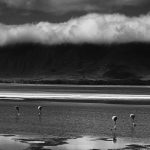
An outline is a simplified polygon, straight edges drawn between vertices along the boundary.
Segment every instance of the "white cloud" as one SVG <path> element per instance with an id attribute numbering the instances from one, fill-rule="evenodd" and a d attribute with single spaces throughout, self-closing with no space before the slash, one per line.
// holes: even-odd
<path id="1" fill-rule="evenodd" d="M 132 18 L 117 14 L 107 15 L 94 14 L 90 14 L 79 18 L 72 19 L 67 22 L 57 24 L 45 22 L 41 22 L 37 24 L 14 25 L 8 25 L 0 24 L 0 45 L 5 45 L 11 43 L 30 42 L 46 44 L 50 44 L 73 43 L 93 43 L 97 44 L 106 43 L 115 43 L 138 42 L 150 42 L 150 15 L 143 16 L 137 17 L 132 17 Z"/>

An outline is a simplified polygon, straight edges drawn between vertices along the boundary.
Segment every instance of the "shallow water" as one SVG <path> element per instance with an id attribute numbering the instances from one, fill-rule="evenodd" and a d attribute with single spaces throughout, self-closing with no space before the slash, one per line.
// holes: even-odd
<path id="1" fill-rule="evenodd" d="M 28 145 L 20 142 L 16 140 L 13 139 L 13 136 L 7 136 L 9 137 L 1 136 L 0 137 L 0 149 L 3 150 L 22 150 L 28 147 Z"/>
<path id="2" fill-rule="evenodd" d="M 35 134 L 50 135 L 62 137 L 67 137 L 90 136 L 99 136 L 103 135 L 112 136 L 113 122 L 111 118 L 114 114 L 118 116 L 117 129 L 116 133 L 117 137 L 125 137 L 150 138 L 150 106 L 133 106 L 125 105 L 91 104 L 62 103 L 38 102 L 0 102 L 0 133 L 2 134 L 6 133 L 7 134 L 30 133 Z M 132 125 L 131 120 L 129 117 L 130 112 L 136 114 L 136 119 L 135 119 L 137 127 L 133 128 Z M 37 108 L 38 104 L 44 106 L 41 118 L 40 116 L 39 118 Z M 21 116 L 17 116 L 15 110 L 15 105 L 19 105 L 21 110 L 20 115 Z"/>
<path id="3" fill-rule="evenodd" d="M 1 101 L 0 104 L 0 150 L 44 150 L 78 150 L 121 149 L 125 148 L 128 149 L 137 149 L 141 150 L 150 149 L 150 110 L 150 106 L 121 105 L 105 104 L 67 103 L 59 103 L 39 101 L 23 101 L 19 102 L 11 101 Z M 114 114 L 118 116 L 117 125 L 117 129 L 115 133 L 112 129 L 114 124 L 111 118 Z M 136 116 L 135 121 L 137 126 L 133 128 L 131 120 L 129 116 L 130 113 L 134 113 Z M 37 105 L 44 105 L 41 117 L 38 116 Z M 15 106 L 20 105 L 20 116 L 16 116 Z M 7 135 L 1 135 L 3 134 L 9 134 Z"/>

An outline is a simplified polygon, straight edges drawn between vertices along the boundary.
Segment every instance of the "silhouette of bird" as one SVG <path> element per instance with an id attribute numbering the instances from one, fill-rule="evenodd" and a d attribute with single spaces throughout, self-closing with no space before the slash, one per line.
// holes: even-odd
<path id="1" fill-rule="evenodd" d="M 112 119 L 114 122 L 114 127 L 115 128 L 111 129 L 113 137 L 113 142 L 116 143 L 117 142 L 116 129 L 116 123 L 118 118 L 116 117 L 118 116 L 113 116 Z M 113 129 L 114 129 L 114 130 L 113 131 Z"/>
<path id="2" fill-rule="evenodd" d="M 136 126 L 135 121 L 135 114 L 130 114 L 130 118 L 132 119 L 132 124 L 134 128 Z"/>
<path id="3" fill-rule="evenodd" d="M 20 115 L 20 107 L 19 106 L 15 106 L 16 111 L 18 116 Z"/>
<path id="4" fill-rule="evenodd" d="M 42 112 L 42 108 L 44 108 L 42 106 L 38 106 L 38 111 L 39 111 L 38 115 L 40 116 Z"/>
<path id="5" fill-rule="evenodd" d="M 113 116 L 112 119 L 114 122 L 114 128 L 116 131 L 116 123 L 118 118 L 116 117 L 118 116 Z"/>

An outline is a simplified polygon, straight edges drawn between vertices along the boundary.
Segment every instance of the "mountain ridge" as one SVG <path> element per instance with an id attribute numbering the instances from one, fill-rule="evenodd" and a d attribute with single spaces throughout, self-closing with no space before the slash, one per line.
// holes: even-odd
<path id="1" fill-rule="evenodd" d="M 19 44 L 13 44 L 5 46 L 0 47 L 0 81 L 3 82 L 7 81 L 12 82 L 21 82 L 26 83 L 30 82 L 35 83 L 58 83 L 97 84 L 149 84 L 150 76 L 150 43 L 131 43 L 102 45 L 86 44 L 82 44 L 78 45 L 74 44 L 47 45 L 28 43 L 21 43 Z"/>

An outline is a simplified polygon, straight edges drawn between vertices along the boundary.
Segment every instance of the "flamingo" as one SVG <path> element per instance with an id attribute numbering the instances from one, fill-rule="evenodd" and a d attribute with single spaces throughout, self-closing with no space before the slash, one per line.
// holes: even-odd
<path id="1" fill-rule="evenodd" d="M 113 116 L 112 119 L 113 120 L 115 124 L 114 123 L 114 128 L 116 131 L 116 123 L 118 118 L 116 117 L 118 116 Z"/>
<path id="2" fill-rule="evenodd" d="M 17 114 L 19 117 L 20 113 L 20 109 L 19 106 L 15 106 L 16 112 L 17 110 Z"/>
<path id="3" fill-rule="evenodd" d="M 42 108 L 44 108 L 42 106 L 38 106 L 38 108 L 39 114 L 38 112 L 39 116 L 40 116 L 42 112 Z"/>
<path id="4" fill-rule="evenodd" d="M 130 118 L 132 119 L 132 124 L 134 128 L 136 126 L 135 121 L 135 115 L 134 114 L 130 114 Z"/>
<path id="5" fill-rule="evenodd" d="M 113 137 L 113 141 L 115 144 L 117 140 L 116 131 L 115 133 L 116 129 L 116 123 L 118 118 L 116 117 L 118 116 L 113 116 L 112 119 L 114 122 L 114 133 L 112 128 L 111 130 L 112 130 Z"/>

